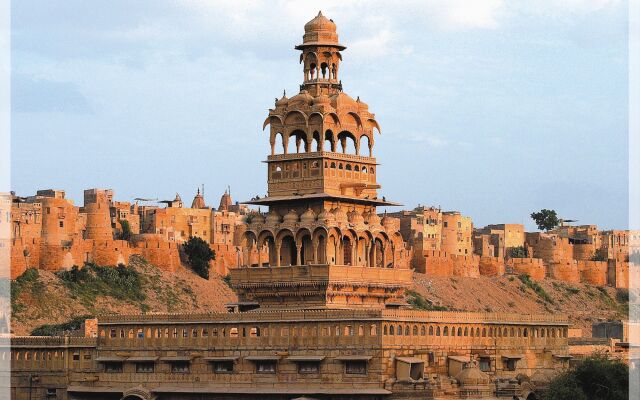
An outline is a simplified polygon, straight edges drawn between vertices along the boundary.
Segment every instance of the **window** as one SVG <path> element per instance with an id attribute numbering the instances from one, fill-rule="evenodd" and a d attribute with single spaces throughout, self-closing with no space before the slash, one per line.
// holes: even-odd
<path id="1" fill-rule="evenodd" d="M 154 371 L 154 363 L 152 362 L 139 362 L 141 363 L 136 363 L 136 372 L 139 373 L 153 373 Z"/>
<path id="2" fill-rule="evenodd" d="M 515 371 L 516 369 L 517 361 L 519 360 L 515 359 L 505 359 L 504 362 L 504 369 L 508 371 Z"/>
<path id="3" fill-rule="evenodd" d="M 484 372 L 488 372 L 491 371 L 491 361 L 489 357 L 480 357 L 479 360 L 479 369 Z"/>
<path id="4" fill-rule="evenodd" d="M 57 389 L 55 388 L 47 388 L 46 391 L 46 396 L 49 397 L 56 398 L 57 396 Z"/>
<path id="5" fill-rule="evenodd" d="M 59 227 L 62 228 L 64 227 L 64 221 L 59 221 Z"/>
<path id="6" fill-rule="evenodd" d="M 110 338 L 116 338 L 116 329 L 111 329 L 110 332 Z"/>
<path id="7" fill-rule="evenodd" d="M 120 373 L 123 371 L 123 367 L 121 362 L 107 362 L 104 367 L 104 371 L 107 373 Z"/>
<path id="8" fill-rule="evenodd" d="M 171 363 L 171 372 L 174 373 L 187 373 L 189 372 L 189 368 L 190 366 L 188 361 L 183 361 L 179 362 L 175 362 Z"/>
<path id="9" fill-rule="evenodd" d="M 77 351 L 76 353 L 73 353 L 73 361 L 79 361 L 80 359 L 80 355 Z"/>
<path id="10" fill-rule="evenodd" d="M 84 361 L 85 360 L 91 360 L 91 354 L 89 353 L 85 354 L 83 356 Z"/>
<path id="11" fill-rule="evenodd" d="M 428 354 L 427 352 L 428 360 L 428 365 L 434 365 L 435 363 L 435 356 L 433 352 L 429 352 Z"/>
<path id="12" fill-rule="evenodd" d="M 367 365 L 366 361 L 360 360 L 349 360 L 351 361 L 346 361 L 345 366 L 345 373 L 348 374 L 366 375 L 366 371 Z"/>
<path id="13" fill-rule="evenodd" d="M 276 361 L 268 360 L 264 360 L 262 361 L 257 361 L 256 364 L 256 372 L 259 373 L 275 374 L 276 372 L 276 365 L 277 365 Z"/>
<path id="14" fill-rule="evenodd" d="M 232 361 L 217 361 L 212 364 L 213 371 L 216 373 L 228 373 L 233 372 L 234 366 L 234 362 Z"/>
<path id="15" fill-rule="evenodd" d="M 319 373 L 320 368 L 320 364 L 317 362 L 301 362 L 299 363 L 298 364 L 298 373 L 303 374 L 308 374 Z"/>

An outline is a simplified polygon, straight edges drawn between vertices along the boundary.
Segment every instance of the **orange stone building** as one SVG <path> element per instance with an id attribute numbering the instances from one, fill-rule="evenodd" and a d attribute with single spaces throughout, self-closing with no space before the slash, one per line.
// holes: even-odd
<path id="1" fill-rule="evenodd" d="M 512 398 L 536 399 L 553 374 L 567 366 L 568 321 L 565 316 L 419 311 L 404 309 L 403 294 L 412 281 L 409 252 L 402 239 L 398 218 L 377 216 L 376 207 L 393 205 L 378 193 L 372 129 L 380 129 L 364 103 L 345 94 L 338 76 L 343 51 L 333 22 L 320 14 L 306 24 L 302 44 L 295 47 L 302 52 L 303 82 L 299 95 L 279 100 L 267 119 L 272 150 L 267 159 L 268 196 L 249 201 L 270 208 L 266 214 L 252 213 L 241 236 L 243 247 L 241 266 L 231 270 L 231 283 L 241 302 L 229 305 L 229 312 L 194 315 L 130 315 L 98 317 L 95 337 L 14 338 L 0 343 L 0 355 L 11 360 L 12 397 L 18 400 L 33 398 L 150 400 L 171 399 L 421 399 Z M 453 230 L 471 233 L 471 226 L 454 215 Z M 296 152 L 287 152 L 289 141 L 294 141 Z"/>

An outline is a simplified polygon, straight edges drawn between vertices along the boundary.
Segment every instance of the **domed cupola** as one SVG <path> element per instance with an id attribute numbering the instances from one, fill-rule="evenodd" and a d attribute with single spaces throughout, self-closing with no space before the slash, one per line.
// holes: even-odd
<path id="1" fill-rule="evenodd" d="M 459 384 L 463 386 L 468 386 L 485 385 L 490 383 L 490 377 L 479 369 L 475 361 L 466 365 L 455 377 Z"/>
<path id="2" fill-rule="evenodd" d="M 317 16 L 305 24 L 304 28 L 305 32 L 303 38 L 303 45 L 311 46 L 312 45 L 332 45 L 343 48 L 345 47 L 338 44 L 337 25 L 331 20 L 327 18 L 320 11 Z"/>
<path id="3" fill-rule="evenodd" d="M 283 94 L 282 98 L 276 100 L 275 103 L 276 108 L 284 108 L 288 105 L 289 101 L 289 100 L 286 95 L 286 92 L 283 92 Z"/>
<path id="4" fill-rule="evenodd" d="M 372 228 L 380 228 L 381 226 L 381 219 L 374 210 L 368 210 L 364 215 L 364 219 L 367 224 Z"/>
<path id="5" fill-rule="evenodd" d="M 314 98 L 310 95 L 308 91 L 303 89 L 296 95 L 289 99 L 288 104 L 291 106 L 311 106 L 313 102 Z"/>
<path id="6" fill-rule="evenodd" d="M 315 98 L 314 97 L 312 110 L 314 111 L 325 112 L 333 109 L 332 105 L 331 107 L 331 102 L 329 98 L 326 94 L 321 94 Z"/>
<path id="7" fill-rule="evenodd" d="M 266 218 L 266 224 L 271 225 L 275 225 L 280 223 L 281 222 L 281 218 L 280 215 L 273 210 L 271 210 L 268 214 Z"/>
<path id="8" fill-rule="evenodd" d="M 316 215 L 314 211 L 309 207 L 301 216 L 300 218 L 300 222 L 307 225 L 314 224 L 316 220 Z"/>
<path id="9" fill-rule="evenodd" d="M 338 94 L 331 96 L 330 101 L 331 99 L 331 104 L 335 109 L 340 110 L 345 110 L 343 109 L 352 110 L 358 110 L 358 105 L 355 100 L 345 93 L 340 91 Z"/>
<path id="10" fill-rule="evenodd" d="M 334 213 L 336 223 L 341 224 L 347 224 L 348 222 L 348 216 L 346 212 L 340 208 L 337 207 L 332 210 L 333 215 Z"/>
<path id="11" fill-rule="evenodd" d="M 335 223 L 336 219 L 335 216 L 332 211 L 323 209 L 318 216 L 318 222 L 326 225 L 330 225 L 334 223 Z"/>
<path id="12" fill-rule="evenodd" d="M 292 209 L 284 216 L 283 223 L 292 225 L 298 223 L 299 219 L 298 215 L 295 210 Z"/>
<path id="13" fill-rule="evenodd" d="M 381 221 L 382 225 L 385 229 L 386 230 L 394 230 L 396 227 L 398 220 L 394 218 L 387 216 L 386 211 Z"/>
<path id="14" fill-rule="evenodd" d="M 263 214 L 260 212 L 258 211 L 250 214 L 251 218 L 250 222 L 251 224 L 260 225 L 265 223 L 265 218 Z"/>
<path id="15" fill-rule="evenodd" d="M 348 217 L 349 223 L 350 223 L 355 226 L 363 226 L 365 221 L 363 215 L 354 209 L 354 210 L 348 213 Z"/>

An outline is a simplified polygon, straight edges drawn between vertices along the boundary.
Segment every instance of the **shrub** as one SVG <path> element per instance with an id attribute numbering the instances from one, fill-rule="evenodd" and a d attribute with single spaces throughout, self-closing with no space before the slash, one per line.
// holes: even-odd
<path id="1" fill-rule="evenodd" d="M 82 324 L 85 320 L 93 317 L 89 315 L 84 315 L 76 317 L 65 323 L 57 324 L 46 324 L 38 327 L 32 330 L 31 335 L 36 336 L 61 336 L 70 334 L 73 331 L 75 331 L 81 328 Z"/>
<path id="2" fill-rule="evenodd" d="M 512 258 L 526 258 L 527 256 L 527 252 L 525 247 L 523 246 L 517 246 L 519 247 L 514 247 L 509 249 L 509 256 Z"/>
<path id="3" fill-rule="evenodd" d="M 119 221 L 121 228 L 121 232 L 119 237 L 122 241 L 123 240 L 129 241 L 131 239 L 132 233 L 129 222 L 126 220 L 119 220 Z"/>
<path id="4" fill-rule="evenodd" d="M 553 300 L 547 292 L 536 282 L 531 280 L 530 275 L 524 274 L 519 276 L 520 281 L 522 282 L 524 286 L 534 291 L 541 299 L 550 304 L 554 304 Z"/>
<path id="5" fill-rule="evenodd" d="M 121 264 L 116 267 L 100 266 L 90 263 L 88 263 L 81 269 L 74 265 L 71 270 L 59 272 L 55 274 L 62 280 L 72 293 L 81 298 L 85 304 L 93 305 L 95 298 L 101 295 L 110 296 L 120 300 L 138 301 L 142 301 L 146 299 L 143 290 L 143 277 L 135 270 L 127 267 Z"/>
<path id="6" fill-rule="evenodd" d="M 411 290 L 407 290 L 405 293 L 407 301 L 413 308 L 418 310 L 435 311 L 446 311 L 447 309 L 446 307 L 433 305 L 431 302 L 426 299 L 419 293 L 415 291 Z"/>

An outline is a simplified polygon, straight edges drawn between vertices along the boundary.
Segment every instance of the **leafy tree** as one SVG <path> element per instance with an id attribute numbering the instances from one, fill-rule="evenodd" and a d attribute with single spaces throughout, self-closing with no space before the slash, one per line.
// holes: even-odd
<path id="1" fill-rule="evenodd" d="M 548 231 L 558 226 L 560 222 L 558 218 L 555 210 L 542 209 L 538 212 L 534 212 L 530 215 L 540 230 Z"/>
<path id="2" fill-rule="evenodd" d="M 514 247 L 509 249 L 509 256 L 512 258 L 526 258 L 527 256 L 527 252 L 525 247 L 523 246 L 517 246 L 519 247 Z"/>
<path id="3" fill-rule="evenodd" d="M 183 248 L 189 260 L 189 262 L 194 272 L 203 278 L 209 279 L 209 261 L 215 260 L 215 252 L 212 251 L 208 243 L 199 237 L 190 237 L 188 241 L 183 244 Z"/>
<path id="4" fill-rule="evenodd" d="M 610 360 L 604 355 L 597 354 L 587 358 L 573 369 L 561 374 L 551 381 L 548 390 L 543 398 L 547 400 L 628 400 L 629 383 L 628 366 L 618 360 Z"/>
<path id="5" fill-rule="evenodd" d="M 129 222 L 126 220 L 119 220 L 119 222 L 121 226 L 121 230 L 120 239 L 123 240 L 129 241 L 131 238 L 132 234 Z"/>

